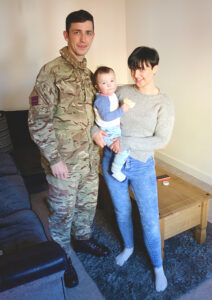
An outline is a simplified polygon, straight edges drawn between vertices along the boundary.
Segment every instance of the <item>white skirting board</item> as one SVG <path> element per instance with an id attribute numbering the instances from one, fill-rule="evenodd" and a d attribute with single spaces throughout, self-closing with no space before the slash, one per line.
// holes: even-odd
<path id="1" fill-rule="evenodd" d="M 156 152 L 155 154 L 155 158 L 160 160 L 182 171 L 188 174 L 188 175 L 192 176 L 201 181 L 211 186 L 212 186 L 212 175 L 207 174 L 198 169 L 195 168 L 190 165 L 185 163 L 185 162 L 178 160 L 162 152 Z"/>

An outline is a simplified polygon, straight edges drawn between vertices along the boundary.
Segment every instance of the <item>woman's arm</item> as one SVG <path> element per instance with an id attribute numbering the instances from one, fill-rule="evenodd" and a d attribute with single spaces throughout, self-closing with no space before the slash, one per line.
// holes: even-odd
<path id="1" fill-rule="evenodd" d="M 174 124 L 174 109 L 172 101 L 168 104 L 163 104 L 159 110 L 158 113 L 157 122 L 153 136 L 141 137 L 125 136 L 121 136 L 120 141 L 120 146 L 121 150 L 130 149 L 130 150 L 151 151 L 163 148 L 167 145 L 170 139 L 172 132 Z"/>
<path id="2" fill-rule="evenodd" d="M 91 135 L 93 140 L 99 147 L 104 148 L 105 145 L 106 147 L 106 144 L 103 138 L 103 136 L 108 136 L 108 134 L 102 130 L 100 130 L 98 126 L 94 125 L 91 130 Z"/>

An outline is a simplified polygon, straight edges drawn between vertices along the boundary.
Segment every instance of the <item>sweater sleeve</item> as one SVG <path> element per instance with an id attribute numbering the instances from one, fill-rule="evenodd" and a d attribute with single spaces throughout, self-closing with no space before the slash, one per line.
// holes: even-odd
<path id="1" fill-rule="evenodd" d="M 121 136 L 120 141 L 120 146 L 122 151 L 126 149 L 128 149 L 136 151 L 151 151 L 165 147 L 168 143 L 171 137 L 172 131 L 173 131 L 174 121 L 174 108 L 172 100 L 168 103 L 164 103 L 160 108 L 158 112 L 157 124 L 156 125 L 154 133 L 152 136 L 142 137 L 125 136 Z"/>
<path id="2" fill-rule="evenodd" d="M 94 103 L 94 107 L 96 107 L 102 119 L 107 122 L 110 121 L 114 120 L 118 118 L 124 113 L 121 107 L 113 111 L 110 111 L 110 102 L 108 97 L 100 95 L 98 95 Z"/>

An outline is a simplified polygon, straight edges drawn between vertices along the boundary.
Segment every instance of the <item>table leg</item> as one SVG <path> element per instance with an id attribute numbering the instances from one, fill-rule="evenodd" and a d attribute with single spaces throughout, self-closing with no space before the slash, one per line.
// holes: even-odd
<path id="1" fill-rule="evenodd" d="M 205 242 L 206 238 L 206 231 L 208 218 L 209 200 L 204 200 L 206 201 L 202 201 L 201 210 L 201 222 L 199 226 L 197 226 L 195 234 L 195 238 L 198 243 L 200 244 Z"/>
<path id="2" fill-rule="evenodd" d="M 161 249 L 162 259 L 164 259 L 164 219 L 163 218 L 161 219 L 160 217 L 160 226 L 161 240 Z"/>

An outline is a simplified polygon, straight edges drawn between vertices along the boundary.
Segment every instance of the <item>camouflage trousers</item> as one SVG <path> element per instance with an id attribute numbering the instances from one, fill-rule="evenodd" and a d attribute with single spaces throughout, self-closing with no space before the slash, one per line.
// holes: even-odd
<path id="1" fill-rule="evenodd" d="M 91 228 L 95 214 L 97 202 L 98 190 L 98 173 L 89 171 L 83 174 L 77 173 L 70 174 L 70 178 L 66 179 L 60 179 L 48 174 L 47 179 L 49 186 L 48 202 L 50 207 L 49 226 L 51 237 L 64 248 L 67 253 L 70 248 L 70 243 L 71 235 L 73 235 L 75 239 L 89 239 L 91 236 Z"/>

